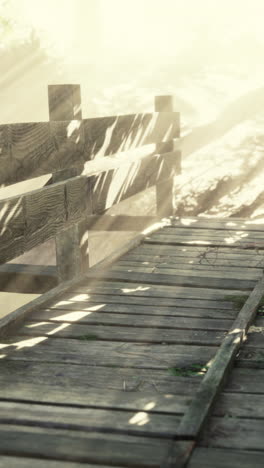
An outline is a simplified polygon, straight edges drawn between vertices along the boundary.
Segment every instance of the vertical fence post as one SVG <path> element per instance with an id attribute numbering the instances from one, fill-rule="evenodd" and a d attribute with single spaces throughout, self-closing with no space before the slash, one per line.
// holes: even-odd
<path id="1" fill-rule="evenodd" d="M 65 281 L 83 273 L 89 268 L 89 257 L 88 234 L 87 222 L 84 220 L 60 231 L 55 238 L 56 246 L 56 256 L 58 277 L 59 281 Z M 80 85 L 48 85 L 48 97 L 50 121 L 56 121 L 78 119 L 82 118 Z M 80 170 L 74 167 L 52 174 L 52 183 L 58 182 L 79 175 Z"/>
<path id="2" fill-rule="evenodd" d="M 173 203 L 173 177 L 165 182 L 160 183 L 156 185 L 156 210 L 158 216 L 165 217 L 173 215 L 174 210 Z M 167 95 L 169 96 L 155 96 L 155 112 L 173 112 L 173 96 Z M 170 141 L 158 143 L 156 146 L 156 152 L 159 154 L 170 152 L 172 152 L 174 148 L 174 143 L 172 139 Z M 173 167 L 171 169 L 173 172 Z"/>

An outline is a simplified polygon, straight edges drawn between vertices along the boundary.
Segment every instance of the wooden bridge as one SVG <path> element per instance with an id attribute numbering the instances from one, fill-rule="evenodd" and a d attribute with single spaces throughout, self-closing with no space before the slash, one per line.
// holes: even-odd
<path id="1" fill-rule="evenodd" d="M 0 468 L 71 468 L 91 467 L 258 468 L 263 467 L 264 393 L 264 307 L 262 298 L 264 290 L 264 226 L 242 219 L 176 218 L 173 214 L 173 179 L 180 171 L 180 153 L 174 141 L 179 137 L 179 114 L 173 112 L 171 96 L 156 98 L 155 113 L 91 119 L 82 119 L 79 87 L 74 85 L 49 87 L 50 123 L 0 125 L 0 185 L 5 186 L 34 177 L 53 174 L 44 187 L 0 201 L 0 260 L 3 264 L 50 239 L 56 239 L 58 284 L 28 304 L 7 315 L 1 310 L 0 399 Z M 96 265 L 89 267 L 89 230 L 136 231 L 140 233 Z M 156 187 L 157 216 L 109 215 L 110 207 L 149 187 Z M 124 155 L 110 156 L 139 146 L 154 144 L 155 150 L 132 159 Z M 15 266 L 2 265 L 2 276 L 14 277 Z M 34 276 L 34 267 L 20 268 L 20 275 Z"/>

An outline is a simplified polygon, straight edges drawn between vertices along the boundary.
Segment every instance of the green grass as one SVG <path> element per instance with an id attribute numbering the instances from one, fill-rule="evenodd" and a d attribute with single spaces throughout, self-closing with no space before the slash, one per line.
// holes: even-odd
<path id="1" fill-rule="evenodd" d="M 168 371 L 171 375 L 176 376 L 185 376 L 183 377 L 191 376 L 195 376 L 202 375 L 206 373 L 208 369 L 208 366 L 198 363 L 200 364 L 192 364 L 189 366 L 179 368 L 177 367 L 172 367 L 168 369 Z"/>
<path id="2" fill-rule="evenodd" d="M 241 309 L 246 301 L 248 297 L 249 296 L 245 296 L 229 295 L 231 296 L 226 296 L 222 299 L 225 301 L 232 302 L 236 309 Z"/>

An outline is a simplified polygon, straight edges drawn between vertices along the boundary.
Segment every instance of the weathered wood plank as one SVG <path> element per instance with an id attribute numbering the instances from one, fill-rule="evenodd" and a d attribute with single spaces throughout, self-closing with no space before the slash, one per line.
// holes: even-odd
<path id="1" fill-rule="evenodd" d="M 17 196 L 1 201 L 0 206 L 0 226 L 2 231 L 3 241 L 0 248 L 0 263 L 6 262 L 30 249 L 37 246 L 55 236 L 59 230 L 74 223 L 83 219 L 86 213 L 85 206 L 89 211 L 89 201 L 82 201 L 86 196 L 89 189 L 89 180 L 85 177 L 80 176 L 72 179 L 45 187 L 28 193 L 23 196 Z M 77 209 L 78 202 L 80 207 Z"/>
<path id="2" fill-rule="evenodd" d="M 211 419 L 200 441 L 201 446 L 236 449 L 249 450 L 263 450 L 263 441 L 264 419 L 256 419 L 236 418 L 230 417 L 232 418 L 211 418 Z"/>
<path id="3" fill-rule="evenodd" d="M 217 402 L 213 410 L 213 414 L 216 416 L 227 417 L 244 418 L 257 419 L 264 418 L 264 395 L 255 395 L 242 393 L 232 394 L 222 393 L 219 397 Z"/>
<path id="4" fill-rule="evenodd" d="M 213 307 L 210 308 L 210 303 L 207 308 L 197 308 L 195 303 L 196 301 L 191 302 L 192 307 L 188 308 L 188 307 L 155 306 L 133 304 L 129 304 L 129 299 L 127 304 L 117 304 L 105 301 L 100 302 L 95 299 L 93 304 L 89 303 L 86 305 L 63 300 L 64 304 L 49 307 L 56 314 L 65 313 L 68 311 L 72 311 L 73 315 L 76 311 L 79 317 L 84 313 L 94 318 L 97 313 L 107 313 L 107 317 L 109 313 L 122 314 L 126 314 L 126 318 L 132 315 L 134 321 L 141 320 L 142 315 L 148 317 L 149 321 L 156 316 L 156 320 L 160 321 L 161 317 L 169 317 L 170 320 L 174 318 L 182 318 L 186 317 L 217 320 L 220 319 L 225 319 L 229 321 L 235 318 L 238 312 L 239 311 L 228 308 L 224 309 L 217 308 L 217 304 Z M 35 314 L 30 318 L 35 321 L 35 316 L 40 316 Z M 138 319 L 135 317 L 139 316 Z"/>
<path id="5" fill-rule="evenodd" d="M 180 171 L 180 152 L 176 151 L 172 153 L 165 153 L 161 155 L 152 155 L 133 163 L 124 164 L 117 170 L 112 170 L 100 173 L 99 175 L 91 176 L 91 194 L 93 202 L 93 214 L 101 213 L 110 208 L 115 204 L 120 202 L 150 187 L 155 185 L 159 182 L 168 180 Z"/>
<path id="6" fill-rule="evenodd" d="M 21 361 L 73 364 L 95 366 L 135 368 L 156 369 L 164 369 L 168 374 L 173 373 L 173 367 L 185 368 L 195 365 L 203 367 L 215 356 L 215 347 L 209 346 L 200 346 L 192 345 L 187 346 L 170 344 L 169 346 L 153 344 L 140 344 L 124 342 L 106 342 L 89 339 L 83 340 L 64 339 L 64 338 L 57 339 L 55 334 L 52 340 L 43 338 L 37 346 L 27 349 L 27 340 L 24 335 L 15 336 L 9 342 L 1 343 L 6 355 L 5 360 L 12 360 Z M 199 375 L 200 370 L 193 371 L 193 375 Z M 20 345 L 21 348 L 18 353 L 16 350 Z"/>
<path id="7" fill-rule="evenodd" d="M 53 303 L 49 306 L 50 309 L 89 310 L 93 311 L 104 310 L 128 313 L 132 306 L 140 313 L 155 313 L 162 315 L 168 313 L 172 315 L 174 311 L 177 313 L 177 309 L 181 308 L 183 316 L 186 309 L 192 308 L 209 309 L 216 309 L 215 312 L 217 315 L 217 311 L 228 310 L 232 317 L 237 314 L 237 309 L 236 305 L 228 301 L 228 297 L 224 297 L 224 301 L 216 300 L 211 300 L 187 299 L 188 295 L 183 294 L 178 297 L 172 298 L 161 297 L 153 295 L 136 295 L 130 294 L 130 291 L 124 291 L 123 295 L 118 293 L 116 294 L 111 290 L 105 290 L 105 294 L 96 294 L 94 291 L 90 294 L 66 293 L 64 297 Z M 104 309 L 104 307 L 113 304 L 113 308 Z M 127 308 L 121 307 L 122 305 L 127 305 Z M 94 304 L 100 304 L 101 307 L 97 306 Z M 143 306 L 139 308 L 136 306 Z"/>
<path id="8" fill-rule="evenodd" d="M 21 382 L 19 389 L 13 387 L 10 396 L 7 391 L 0 388 L 0 396 L 3 401 L 31 401 L 37 403 L 54 403 L 58 404 L 92 408 L 128 410 L 133 411 L 146 411 L 149 413 L 158 413 L 183 414 L 190 401 L 191 396 L 167 394 L 162 395 L 154 391 L 135 392 L 107 390 L 86 388 L 86 391 L 79 391 L 77 387 L 65 388 L 63 392 L 56 384 L 48 387 L 48 392 L 46 386 L 44 387 L 35 382 L 30 385 Z"/>
<path id="9" fill-rule="evenodd" d="M 192 226 L 185 228 L 179 228 L 171 226 L 166 226 L 159 232 L 163 235 L 170 236 L 186 235 L 188 237 L 211 237 L 215 238 L 218 237 L 222 239 L 238 240 L 249 241 L 259 239 L 264 241 L 264 229 L 257 231 L 238 230 L 220 229 L 210 229 L 210 227 L 207 229 L 192 228 Z"/>
<path id="10" fill-rule="evenodd" d="M 38 245 L 53 237 L 63 225 L 66 221 L 66 215 L 64 207 L 65 206 L 64 199 L 64 184 L 56 184 L 42 190 L 38 190 L 25 195 L 26 228 L 25 237 L 26 245 L 26 249 L 29 250 Z"/>
<path id="11" fill-rule="evenodd" d="M 2 169 L 0 179 L 0 184 L 6 185 L 71 167 L 89 160 L 99 155 L 104 156 L 144 145 L 179 137 L 179 113 L 151 113 L 149 114 L 138 114 L 91 119 L 11 124 L 1 125 L 0 130 L 1 157 L 0 161 Z"/>
<path id="12" fill-rule="evenodd" d="M 247 249 L 242 246 L 233 245 L 233 247 L 229 249 L 225 247 L 219 246 L 194 245 L 173 245 L 156 243 L 154 244 L 146 243 L 144 239 L 144 242 L 132 253 L 139 254 L 145 254 L 175 256 L 188 256 L 192 257 L 206 254 L 206 257 L 211 258 L 209 256 L 229 259 L 234 258 L 240 259 L 245 256 L 247 260 L 262 259 L 264 254 L 264 249 Z"/>
<path id="13" fill-rule="evenodd" d="M 203 307 L 206 307 L 206 303 L 210 304 L 212 307 L 221 305 L 221 308 L 234 308 L 230 302 L 228 305 L 228 296 L 231 296 L 231 298 L 235 295 L 247 297 L 249 293 L 241 290 L 229 290 L 201 288 L 180 287 L 174 286 L 174 287 L 162 285 L 144 285 L 144 283 L 136 282 L 129 283 L 120 281 L 101 281 L 100 283 L 96 282 L 92 284 L 88 281 L 82 281 L 74 287 L 74 293 L 99 294 L 110 295 L 115 294 L 123 296 L 135 296 L 156 297 L 160 297 L 164 299 L 169 298 L 177 299 L 182 298 L 199 299 L 204 300 Z M 221 304 L 216 304 L 216 301 L 221 301 Z"/>
<path id="14" fill-rule="evenodd" d="M 110 155 L 133 148 L 144 145 L 158 143 L 162 141 L 168 141 L 179 136 L 180 128 L 179 117 L 179 113 L 174 112 L 161 113 L 135 114 L 114 116 L 101 118 L 85 119 L 83 121 L 85 136 L 85 152 L 89 159 L 93 159 L 96 155 L 101 154 L 99 156 Z"/>
<path id="15" fill-rule="evenodd" d="M 198 245 L 215 247 L 228 248 L 232 249 L 235 248 L 244 248 L 253 250 L 256 249 L 263 249 L 264 245 L 263 241 L 259 239 L 254 239 L 250 242 L 245 240 L 240 240 L 229 242 L 228 240 L 215 237 L 211 236 L 200 237 L 196 237 L 191 235 L 187 237 L 178 235 L 173 236 L 157 234 L 145 239 L 145 242 L 149 244 L 175 245 Z"/>
<path id="16" fill-rule="evenodd" d="M 80 463 L 52 460 L 23 457 L 5 456 L 0 456 L 0 468 L 12 468 L 16 467 L 17 468 L 98 468 L 98 465 L 94 465 L 85 463 Z M 106 466 L 107 465 L 102 466 L 101 464 L 101 468 L 110 468 Z"/>
<path id="17" fill-rule="evenodd" d="M 168 443 L 166 440 L 136 436 L 128 436 L 117 434 L 103 434 L 81 431 L 74 431 L 62 429 L 45 428 L 9 425 L 0 425 L 0 449 L 3 454 L 7 454 L 15 456 L 27 456 L 49 459 L 95 463 L 96 465 L 107 464 L 111 459 L 111 465 L 132 467 L 136 466 L 143 467 L 159 467 L 168 447 Z"/>
<path id="18" fill-rule="evenodd" d="M 95 408 L 79 408 L 67 406 L 41 405 L 34 403 L 6 402 L 0 402 L 1 418 L 1 424 L 13 424 L 32 425 L 40 427 L 47 427 L 62 429 L 81 431 L 111 432 L 115 434 L 142 435 L 161 437 L 169 437 L 173 435 L 176 427 L 178 426 L 180 419 L 178 415 L 151 413 L 134 411 L 105 409 Z"/>
<path id="19" fill-rule="evenodd" d="M 133 282 L 137 281 L 143 284 L 148 284 L 169 285 L 173 286 L 180 285 L 188 287 L 202 287 L 222 289 L 230 289 L 251 290 L 255 285 L 255 280 L 237 279 L 235 278 L 231 279 L 222 278 L 216 274 L 211 277 L 209 275 L 205 276 L 195 274 L 191 276 L 189 270 L 186 275 L 153 274 L 149 273 L 116 271 L 110 270 L 105 272 L 88 272 L 87 276 L 92 279 L 113 280 L 120 280 L 129 282 Z"/>
<path id="20" fill-rule="evenodd" d="M 235 367 L 232 372 L 228 378 L 227 383 L 224 389 L 224 392 L 241 393 L 264 394 L 264 370 L 260 369 L 256 372 L 256 369 L 252 368 L 237 368 Z"/>
<path id="21" fill-rule="evenodd" d="M 10 400 L 13 390 L 17 396 L 17 389 L 22 388 L 26 385 L 34 387 L 35 385 L 42 386 L 47 393 L 50 388 L 50 382 L 53 381 L 53 386 L 62 392 L 68 389 L 74 389 L 80 393 L 85 393 L 88 388 L 93 389 L 104 389 L 117 390 L 126 392 L 135 391 L 141 392 L 150 391 L 156 394 L 171 394 L 178 395 L 193 396 L 201 379 L 199 375 L 185 377 L 171 375 L 168 370 L 150 369 L 133 369 L 119 367 L 114 369 L 109 367 L 99 366 L 85 366 L 76 364 L 44 363 L 39 363 L 28 361 L 8 361 L 2 358 L 1 363 L 0 386 L 2 396 L 4 393 Z M 26 341 L 28 345 L 34 345 L 40 341 L 33 339 Z"/>
<path id="22" fill-rule="evenodd" d="M 165 265 L 154 264 L 150 265 L 146 264 L 140 265 L 124 265 L 118 262 L 112 266 L 112 271 L 127 271 L 148 273 L 163 274 L 170 274 L 175 275 L 177 274 L 186 275 L 188 269 L 190 276 L 198 275 L 204 277 L 207 275 L 213 277 L 219 277 L 221 274 L 221 277 L 234 277 L 237 279 L 252 279 L 256 280 L 261 277 L 262 273 L 262 269 L 252 269 L 244 271 L 242 268 L 231 268 L 233 267 L 218 269 L 213 266 L 211 269 L 204 265 L 196 267 L 192 265 L 188 265 L 184 264 L 181 266 L 177 267 L 174 265 Z"/>
<path id="23" fill-rule="evenodd" d="M 189 217 L 184 217 L 182 218 L 175 218 L 171 220 L 173 227 L 181 229 L 182 228 L 190 227 L 194 229 L 210 229 L 236 231 L 264 231 L 264 223 L 259 223 L 251 219 L 230 217 L 222 218 Z"/>
<path id="24" fill-rule="evenodd" d="M 263 468 L 263 452 L 261 451 L 258 452 L 242 450 L 220 449 L 215 447 L 211 448 L 207 447 L 206 448 L 200 447 L 195 448 L 188 464 L 188 468 L 254 468 Z"/>
<path id="25" fill-rule="evenodd" d="M 23 197 L 17 197 L 15 198 L 11 198 L 0 202 L 0 233 L 1 237 L 0 248 L 0 263 L 2 263 L 18 256 L 24 252 L 25 246 L 24 230 L 25 228 L 25 209 Z"/>
<path id="26" fill-rule="evenodd" d="M 122 327 L 102 325 L 69 324 L 63 322 L 59 327 L 57 323 L 49 322 L 30 322 L 20 329 L 19 334 L 26 336 L 41 336 L 48 335 L 59 337 L 68 337 L 82 340 L 89 339 L 123 341 L 141 342 L 190 344 L 216 346 L 220 344 L 224 336 L 224 332 L 220 331 L 183 330 L 157 329 L 152 329 L 122 326 Z"/>
<path id="27" fill-rule="evenodd" d="M 135 261 L 131 260 L 120 260 L 114 265 L 124 269 L 129 267 L 134 268 L 156 268 L 165 270 L 169 268 L 174 269 L 180 270 L 184 270 L 188 269 L 195 270 L 231 272 L 237 272 L 242 273 L 247 270 L 249 273 L 259 273 L 259 270 L 262 270 L 264 265 L 260 265 L 256 267 L 245 264 L 241 262 L 240 265 L 230 265 L 228 261 L 224 264 L 218 264 L 208 261 L 204 261 L 200 264 L 198 258 L 193 261 L 189 259 L 182 259 L 186 261 L 181 262 L 181 256 L 178 261 L 170 262 L 171 261 L 166 262 L 161 259 L 158 261 L 151 261 L 151 257 L 149 257 L 150 261 L 146 260 L 148 259 Z M 264 258 L 263 261 L 264 264 Z"/>
<path id="28" fill-rule="evenodd" d="M 229 330 L 231 317 L 227 320 L 219 319 L 201 318 L 181 316 L 177 317 L 169 316 L 141 315 L 133 315 L 129 313 L 125 314 L 106 313 L 99 311 L 90 313 L 78 311 L 69 312 L 47 309 L 40 311 L 30 319 L 34 321 L 44 321 L 51 320 L 57 322 L 75 322 L 89 324 L 93 324 L 125 326 L 153 328 L 157 329 L 162 328 L 188 329 L 213 330 Z"/>

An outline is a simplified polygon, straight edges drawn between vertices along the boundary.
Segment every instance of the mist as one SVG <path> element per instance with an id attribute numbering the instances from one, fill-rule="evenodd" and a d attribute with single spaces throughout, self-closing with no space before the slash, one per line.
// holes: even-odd
<path id="1" fill-rule="evenodd" d="M 1 0 L 0 5 L 0 31 L 1 37 L 0 60 L 0 124 L 48 120 L 47 84 L 79 83 L 81 87 L 83 117 L 91 117 L 154 111 L 154 95 L 174 95 L 174 110 L 181 113 L 182 174 L 175 179 L 175 211 L 178 216 L 192 215 L 246 217 L 261 221 L 264 217 L 264 196 L 263 191 L 264 157 L 264 65 L 261 60 L 264 54 L 263 0 L 184 0 L 55 0 Z M 145 212 L 151 212 L 152 196 L 146 193 L 143 200 Z M 43 252 L 38 258 L 41 263 L 53 263 L 55 258 Z M 104 250 L 112 250 L 111 237 Z M 93 263 L 99 259 L 94 255 Z"/>

